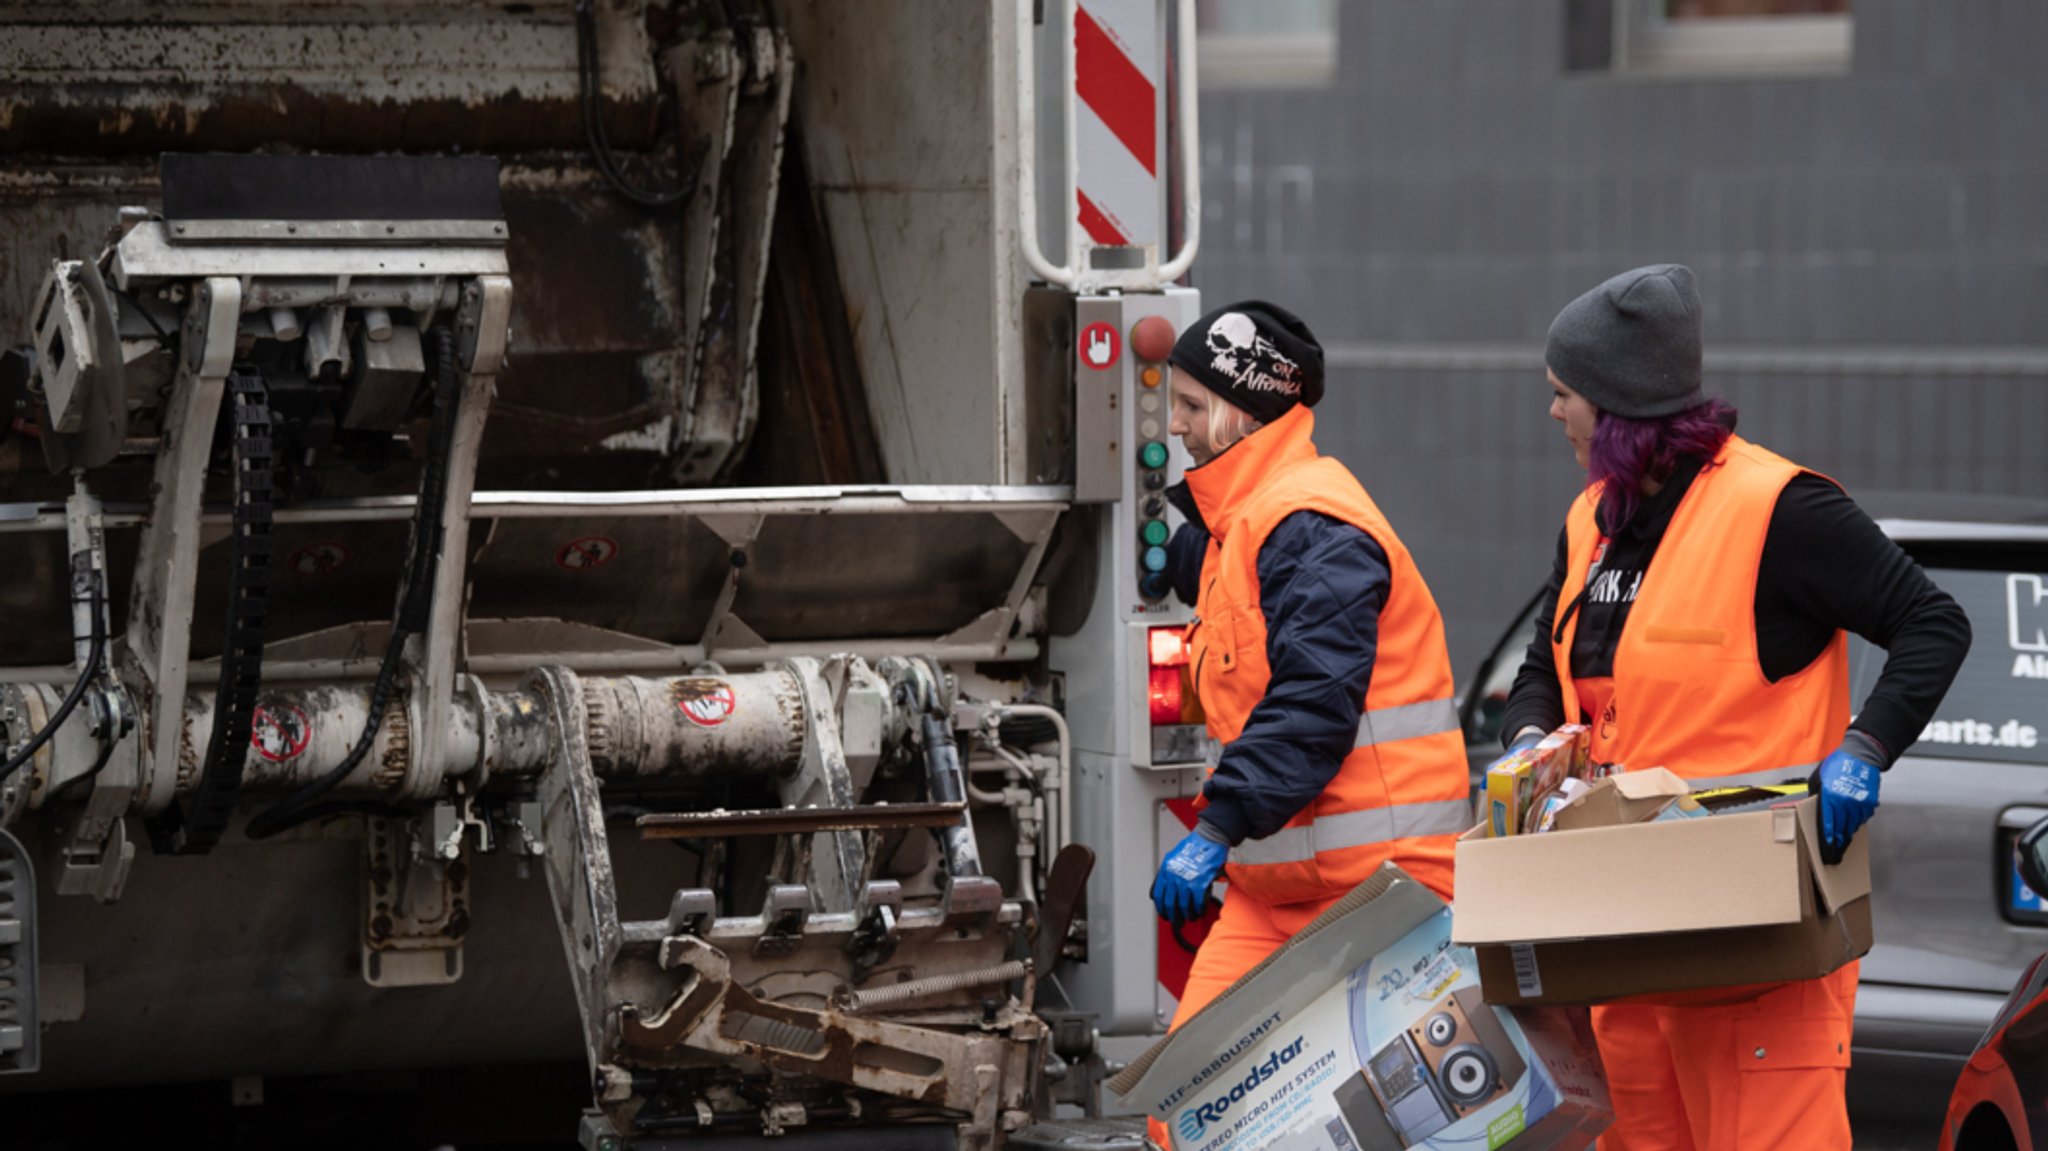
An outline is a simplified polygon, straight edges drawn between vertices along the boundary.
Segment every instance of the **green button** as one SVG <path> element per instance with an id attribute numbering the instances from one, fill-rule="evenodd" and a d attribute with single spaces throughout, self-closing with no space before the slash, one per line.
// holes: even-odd
<path id="1" fill-rule="evenodd" d="M 1165 544 L 1168 539 L 1168 528 L 1165 522 L 1158 520 L 1154 520 L 1144 524 L 1141 532 L 1144 543 L 1155 546 Z"/>
<path id="2" fill-rule="evenodd" d="M 1168 450 L 1165 444 L 1155 441 L 1146 443 L 1142 447 L 1140 453 L 1140 460 L 1145 467 L 1155 469 L 1162 468 L 1166 465 L 1168 458 Z"/>

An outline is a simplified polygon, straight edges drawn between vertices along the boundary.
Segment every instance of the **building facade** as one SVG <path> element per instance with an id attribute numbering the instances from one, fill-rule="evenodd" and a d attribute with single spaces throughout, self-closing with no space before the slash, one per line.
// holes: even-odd
<path id="1" fill-rule="evenodd" d="M 1909 506 L 1889 493 L 2048 499 L 2048 4 L 2025 0 L 1354 0 L 1289 5 L 1293 26 L 1231 44 L 1228 4 L 1208 9 L 1202 120 L 1206 221 L 1196 280 L 1210 300 L 1265 297 L 1298 309 L 1325 342 L 1331 374 L 1319 439 L 1362 476 L 1410 545 L 1444 609 L 1461 682 L 1548 574 L 1566 504 L 1583 480 L 1548 409 L 1541 350 L 1549 320 L 1568 300 L 1618 270 L 1668 259 L 1694 267 L 1704 296 L 1708 387 L 1740 407 L 1742 434 L 1837 478 L 1876 513 Z"/>

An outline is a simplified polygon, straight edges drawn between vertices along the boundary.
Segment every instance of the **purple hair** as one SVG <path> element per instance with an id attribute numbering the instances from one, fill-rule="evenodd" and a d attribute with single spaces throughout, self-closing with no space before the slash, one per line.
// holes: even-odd
<path id="1" fill-rule="evenodd" d="M 1603 532 L 1611 535 L 1631 518 L 1642 501 L 1644 480 L 1666 481 L 1681 462 L 1689 458 L 1709 460 L 1716 456 L 1736 427 L 1737 409 L 1719 398 L 1711 398 L 1696 406 L 1670 416 L 1638 419 L 1600 413 L 1588 450 L 1588 480 L 1600 489 L 1599 519 Z"/>

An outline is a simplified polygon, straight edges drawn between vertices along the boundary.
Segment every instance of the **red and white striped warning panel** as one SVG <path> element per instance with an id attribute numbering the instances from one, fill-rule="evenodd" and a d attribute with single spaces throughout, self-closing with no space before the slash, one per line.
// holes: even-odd
<path id="1" fill-rule="evenodd" d="M 1161 244 L 1160 138 L 1161 98 L 1160 12 L 1157 0 L 1083 0 L 1077 9 L 1075 27 L 1076 136 L 1078 223 L 1094 246 Z"/>

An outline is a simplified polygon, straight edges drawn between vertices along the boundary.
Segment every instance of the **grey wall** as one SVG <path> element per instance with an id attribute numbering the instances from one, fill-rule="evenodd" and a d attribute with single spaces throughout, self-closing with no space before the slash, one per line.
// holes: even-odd
<path id="1" fill-rule="evenodd" d="M 1564 69 L 1564 0 L 1341 0 L 1338 79 L 1325 91 L 1207 92 L 1202 105 L 1207 215 L 1195 280 L 1211 303 L 1257 295 L 1295 306 L 1323 338 L 1333 366 L 1318 438 L 1358 472 L 1410 545 L 1444 608 L 1461 681 L 1548 570 L 1564 508 L 1582 479 L 1547 412 L 1540 349 L 1549 320 L 1566 301 L 1611 273 L 1643 263 L 1678 259 L 1700 274 L 1711 386 L 1743 409 L 1743 434 L 1839 479 L 1878 510 L 1879 488 L 2048 497 L 2048 5 L 2035 0 L 1854 0 L 1854 66 L 1846 77 L 1650 79 Z"/>

